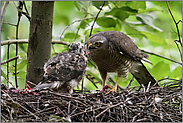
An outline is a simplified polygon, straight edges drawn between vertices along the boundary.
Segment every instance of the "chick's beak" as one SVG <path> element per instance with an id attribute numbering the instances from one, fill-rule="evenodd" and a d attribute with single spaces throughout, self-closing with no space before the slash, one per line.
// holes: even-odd
<path id="1" fill-rule="evenodd" d="M 86 52 L 85 50 L 85 55 L 87 55 L 91 52 Z"/>

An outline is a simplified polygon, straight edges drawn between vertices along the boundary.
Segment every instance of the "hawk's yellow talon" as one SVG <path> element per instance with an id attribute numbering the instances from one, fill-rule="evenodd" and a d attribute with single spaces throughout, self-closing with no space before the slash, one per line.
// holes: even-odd
<path id="1" fill-rule="evenodd" d="M 106 95 L 113 91 L 116 92 L 117 90 L 115 87 L 111 89 L 106 93 L 104 94 Z"/>

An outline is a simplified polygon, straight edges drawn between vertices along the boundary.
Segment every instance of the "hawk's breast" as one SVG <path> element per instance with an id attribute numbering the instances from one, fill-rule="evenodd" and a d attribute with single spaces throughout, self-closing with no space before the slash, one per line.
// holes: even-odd
<path id="1" fill-rule="evenodd" d="M 128 56 L 124 54 L 119 52 L 115 49 L 113 47 L 109 47 L 109 49 L 104 51 L 96 50 L 90 53 L 89 56 L 97 65 L 99 67 L 107 72 L 118 72 L 118 74 L 123 76 L 125 78 L 129 77 L 128 76 L 129 71 L 133 63 L 133 59 Z"/>

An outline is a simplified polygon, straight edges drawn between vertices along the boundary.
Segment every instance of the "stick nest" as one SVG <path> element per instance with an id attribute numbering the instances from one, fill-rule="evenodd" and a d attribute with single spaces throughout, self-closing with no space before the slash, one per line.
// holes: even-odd
<path id="1" fill-rule="evenodd" d="M 71 95 L 65 94 L 60 94 L 50 91 L 42 91 L 38 92 L 38 96 L 30 93 L 28 94 L 23 94 L 19 92 L 10 91 L 8 92 L 1 90 L 1 121 L 4 122 L 61 122 L 182 122 L 182 81 L 161 87 L 155 87 L 153 86 L 146 89 L 136 90 L 136 88 L 130 88 L 123 91 L 117 93 L 113 92 L 105 96 L 105 92 L 103 93 L 82 93 L 76 92 Z"/>

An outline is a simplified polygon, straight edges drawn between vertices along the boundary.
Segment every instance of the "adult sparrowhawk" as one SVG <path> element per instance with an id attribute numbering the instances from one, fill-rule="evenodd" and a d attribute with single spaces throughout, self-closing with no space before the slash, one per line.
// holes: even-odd
<path id="1" fill-rule="evenodd" d="M 106 79 L 108 71 L 109 72 L 116 72 L 118 75 L 117 80 L 115 86 L 110 90 L 116 92 L 117 87 L 119 79 L 121 76 L 126 79 L 128 77 L 128 73 L 130 72 L 140 84 L 144 84 L 146 87 L 151 80 L 151 85 L 156 83 L 156 81 L 153 77 L 148 71 L 141 61 L 142 60 L 146 62 L 151 63 L 147 58 L 150 56 L 142 52 L 132 40 L 132 39 L 125 34 L 121 32 L 113 31 L 105 31 L 103 32 L 99 32 L 89 37 L 85 44 L 85 49 L 87 54 L 91 60 L 93 60 L 96 64 L 103 80 L 103 87 L 105 84 Z"/>

